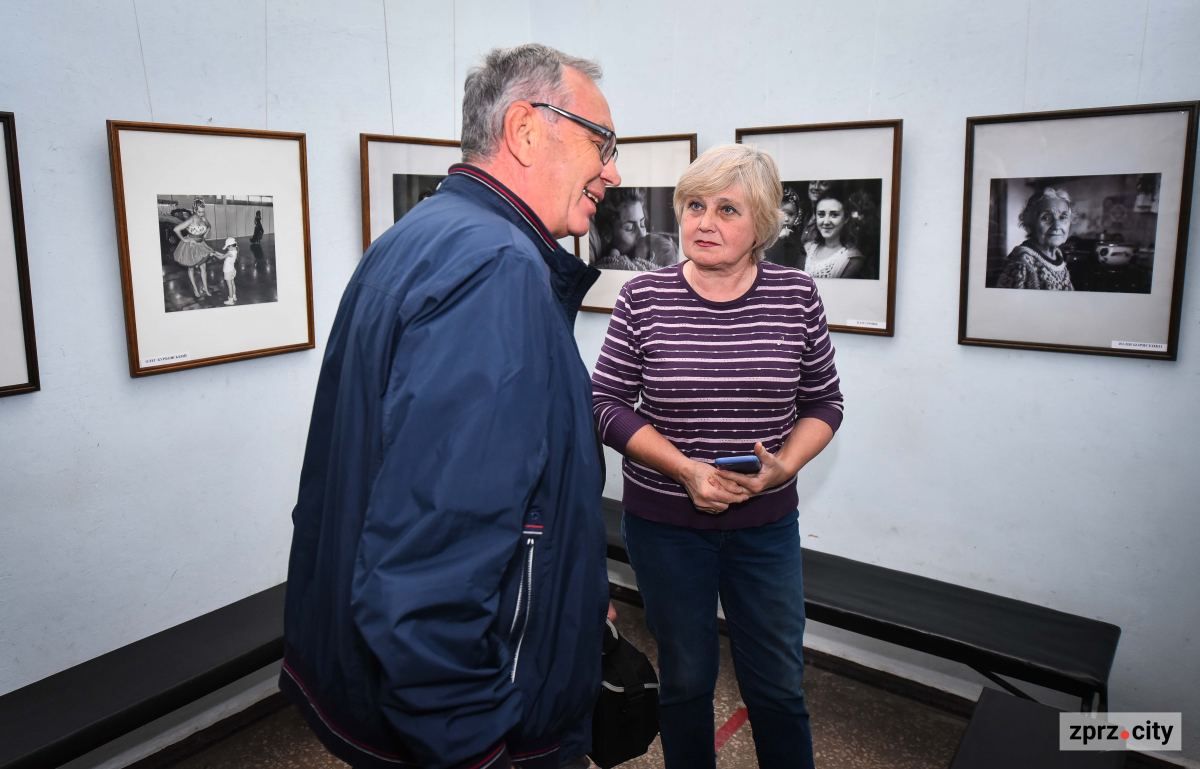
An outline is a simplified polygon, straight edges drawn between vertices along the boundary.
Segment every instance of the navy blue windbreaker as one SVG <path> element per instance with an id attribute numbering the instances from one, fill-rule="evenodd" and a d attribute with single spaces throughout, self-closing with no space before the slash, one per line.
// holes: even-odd
<path id="1" fill-rule="evenodd" d="M 607 603 L 605 541 L 600 506 L 603 472 L 593 425 L 591 384 L 573 337 L 574 314 L 598 272 L 560 248 L 537 217 L 499 182 L 473 166 L 458 165 L 431 199 L 421 202 L 370 247 L 342 297 L 320 372 L 295 511 L 286 603 L 286 654 L 280 683 L 331 752 L 355 767 L 553 767 L 582 755 L 589 748 L 591 711 L 600 685 L 600 645 Z"/>

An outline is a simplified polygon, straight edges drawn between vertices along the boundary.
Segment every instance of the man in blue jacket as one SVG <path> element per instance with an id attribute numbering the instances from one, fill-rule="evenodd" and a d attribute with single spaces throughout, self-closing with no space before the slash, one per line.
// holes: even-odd
<path id="1" fill-rule="evenodd" d="M 493 51 L 466 76 L 461 165 L 453 166 L 435 195 L 419 204 L 369 248 L 345 292 L 331 331 L 319 379 L 296 506 L 287 593 L 285 659 L 280 684 L 331 752 L 354 767 L 483 769 L 559 767 L 581 757 L 589 749 L 591 712 L 600 684 L 600 646 L 607 603 L 605 541 L 600 506 L 603 470 L 593 425 L 591 383 L 574 341 L 573 323 L 582 298 L 599 274 L 555 243 L 568 234 L 583 235 L 606 186 L 619 184 L 612 123 L 595 64 L 536 44 Z"/>

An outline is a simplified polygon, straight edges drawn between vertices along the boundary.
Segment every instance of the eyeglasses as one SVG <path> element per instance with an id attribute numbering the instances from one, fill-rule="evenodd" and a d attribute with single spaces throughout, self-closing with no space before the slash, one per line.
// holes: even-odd
<path id="1" fill-rule="evenodd" d="M 544 107 L 580 125 L 604 138 L 604 145 L 599 148 L 602 164 L 606 165 L 617 157 L 618 151 L 616 145 L 617 137 L 614 131 L 548 103 L 530 103 L 535 107 Z"/>

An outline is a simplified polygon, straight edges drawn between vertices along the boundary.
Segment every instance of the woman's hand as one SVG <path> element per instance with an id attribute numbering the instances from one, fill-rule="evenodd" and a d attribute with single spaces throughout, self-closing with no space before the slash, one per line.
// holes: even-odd
<path id="1" fill-rule="evenodd" d="M 723 512 L 732 504 L 746 501 L 750 495 L 735 481 L 721 479 L 722 473 L 712 465 L 689 459 L 689 463 L 675 479 L 684 486 L 697 510 L 706 513 L 715 514 Z"/>
<path id="2" fill-rule="evenodd" d="M 779 457 L 768 452 L 760 441 L 754 445 L 754 452 L 761 464 L 760 472 L 752 475 L 723 470 L 716 471 L 720 478 L 727 484 L 734 484 L 744 491 L 750 497 L 788 481 L 799 471 L 790 469 Z"/>

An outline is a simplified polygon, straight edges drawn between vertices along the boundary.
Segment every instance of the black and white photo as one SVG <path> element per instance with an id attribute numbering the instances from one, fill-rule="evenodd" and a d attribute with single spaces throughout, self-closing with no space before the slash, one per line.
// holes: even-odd
<path id="1" fill-rule="evenodd" d="M 589 231 L 589 262 L 601 270 L 621 270 L 639 272 L 651 271 L 677 263 L 680 259 L 678 225 L 673 206 L 674 187 L 621 187 L 608 188 L 592 219 Z"/>
<path id="2" fill-rule="evenodd" d="M 1174 360 L 1177 353 L 1195 153 L 1198 101 L 967 118 L 958 340 L 959 344 Z"/>
<path id="3" fill-rule="evenodd" d="M 372 242 L 385 232 L 422 201 L 433 195 L 450 167 L 461 160 L 459 141 L 376 134 L 360 134 L 360 164 L 362 207 L 362 243 L 364 253 Z"/>
<path id="4" fill-rule="evenodd" d="M 1110 292 L 1147 294 L 1151 292 L 1161 173 L 1147 173 L 1064 177 L 991 179 L 990 190 L 987 271 L 985 282 L 987 288 Z"/>
<path id="5" fill-rule="evenodd" d="M 305 135 L 296 133 L 117 121 L 107 122 L 130 375 L 137 377 L 309 349 L 315 347 L 308 211 Z"/>
<path id="6" fill-rule="evenodd" d="M 673 199 L 676 182 L 696 157 L 696 134 L 678 134 L 670 135 L 618 138 L 618 168 L 622 178 L 621 186 L 608 188 L 592 218 L 587 237 L 577 238 L 577 255 L 600 270 L 600 276 L 585 297 L 581 309 L 585 311 L 611 313 L 619 293 L 625 282 L 640 273 L 670 267 L 681 262 L 679 226 L 674 209 Z"/>
<path id="7" fill-rule="evenodd" d="M 278 301 L 278 282 L 275 258 L 273 202 L 270 195 L 159 195 L 157 199 L 163 272 L 165 312 L 219 308 Z"/>
<path id="8" fill-rule="evenodd" d="M 823 302 L 830 331 L 892 336 L 895 332 L 895 308 L 903 121 L 897 119 L 843 123 L 736 129 L 736 141 L 751 144 L 771 154 L 779 167 L 782 189 L 780 205 L 784 220 L 778 239 L 765 253 L 765 260 L 804 271 L 813 278 Z"/>
<path id="9" fill-rule="evenodd" d="M 882 197 L 882 179 L 818 180 L 784 181 L 781 208 L 785 218 L 778 240 L 764 255 L 769 262 L 804 270 L 814 278 L 879 280 L 880 208 Z"/>
<path id="10" fill-rule="evenodd" d="M 395 173 L 393 177 L 393 222 L 397 222 L 418 203 L 432 196 L 446 175 L 430 175 Z"/>

